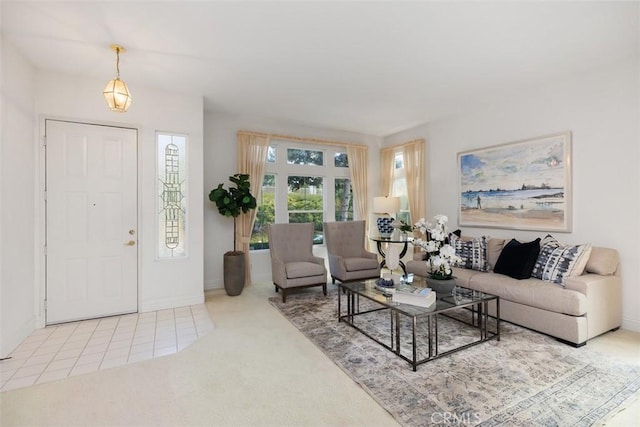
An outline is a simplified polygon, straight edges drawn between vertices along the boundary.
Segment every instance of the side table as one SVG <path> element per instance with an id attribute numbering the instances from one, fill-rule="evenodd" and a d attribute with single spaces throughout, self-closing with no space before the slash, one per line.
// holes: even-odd
<path id="1" fill-rule="evenodd" d="M 380 263 L 380 267 L 383 268 L 386 266 L 386 253 L 383 244 L 402 244 L 403 246 L 401 251 L 399 255 L 399 264 L 402 269 L 405 276 L 407 275 L 406 267 L 403 261 L 402 262 L 402 257 L 407 253 L 409 240 L 407 238 L 395 239 L 391 238 L 375 237 L 371 237 L 370 239 L 376 242 L 377 246 L 378 253 L 381 255 L 382 259 Z"/>

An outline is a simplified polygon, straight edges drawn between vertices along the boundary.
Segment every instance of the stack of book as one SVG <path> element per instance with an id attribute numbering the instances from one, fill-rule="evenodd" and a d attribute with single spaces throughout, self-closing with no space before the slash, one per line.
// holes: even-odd
<path id="1" fill-rule="evenodd" d="M 392 301 L 400 303 L 425 307 L 429 307 L 435 303 L 436 299 L 436 292 L 429 288 L 421 288 L 405 284 L 397 286 L 393 294 Z"/>

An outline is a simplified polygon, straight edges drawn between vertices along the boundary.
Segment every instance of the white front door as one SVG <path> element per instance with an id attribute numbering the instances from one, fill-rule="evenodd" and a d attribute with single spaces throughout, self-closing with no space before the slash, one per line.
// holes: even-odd
<path id="1" fill-rule="evenodd" d="M 50 324 L 133 312 L 137 311 L 137 130 L 132 129 L 50 120 L 46 120 L 46 323 Z"/>

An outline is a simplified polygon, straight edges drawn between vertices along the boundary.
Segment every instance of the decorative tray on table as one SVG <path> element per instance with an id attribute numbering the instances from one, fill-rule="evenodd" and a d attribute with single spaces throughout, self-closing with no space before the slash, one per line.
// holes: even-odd
<path id="1" fill-rule="evenodd" d="M 390 296 L 395 290 L 395 285 L 393 281 L 394 280 L 388 279 L 380 278 L 376 280 L 376 289 L 383 293 L 383 295 L 388 296 Z"/>

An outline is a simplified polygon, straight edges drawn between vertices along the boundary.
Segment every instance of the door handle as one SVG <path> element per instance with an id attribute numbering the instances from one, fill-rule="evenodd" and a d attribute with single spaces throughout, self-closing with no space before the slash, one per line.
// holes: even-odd
<path id="1" fill-rule="evenodd" d="M 133 240 L 131 240 L 126 243 L 125 244 L 125 245 L 130 246 L 136 245 L 134 244 L 137 243 Z"/>

